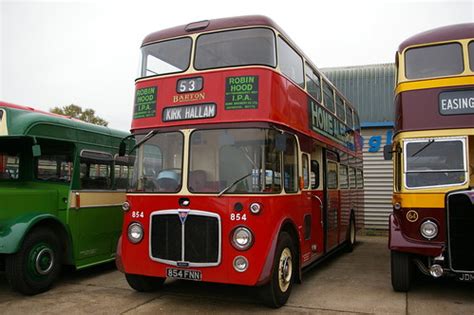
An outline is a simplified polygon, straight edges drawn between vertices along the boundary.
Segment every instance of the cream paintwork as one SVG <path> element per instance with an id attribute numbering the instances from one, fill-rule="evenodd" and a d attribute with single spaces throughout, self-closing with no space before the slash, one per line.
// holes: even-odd
<path id="1" fill-rule="evenodd" d="M 120 206 L 126 199 L 126 195 L 125 191 L 91 191 L 83 190 L 85 191 L 78 190 L 80 191 L 71 191 L 70 193 L 69 202 L 70 200 L 69 207 L 72 208 L 76 208 L 76 193 L 78 193 L 80 198 L 80 208 L 100 207 L 115 206 Z"/>
<path id="2" fill-rule="evenodd" d="M 7 118 L 6 115 L 7 115 L 6 111 L 3 110 L 0 110 L 1 111 L 3 112 L 3 115 L 1 120 L 0 121 L 0 136 L 7 136 L 8 134 L 7 122 Z"/>

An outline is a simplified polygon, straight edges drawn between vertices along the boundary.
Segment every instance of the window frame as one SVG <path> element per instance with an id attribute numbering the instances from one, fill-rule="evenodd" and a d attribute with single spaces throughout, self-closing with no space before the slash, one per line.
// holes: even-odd
<path id="1" fill-rule="evenodd" d="M 304 59 L 298 51 L 283 37 L 279 34 L 276 41 L 277 66 L 281 74 L 282 74 L 286 77 L 296 85 L 303 89 L 305 88 L 306 79 L 305 76 L 305 72 Z M 299 57 L 299 59 L 301 62 L 301 72 L 302 78 L 301 76 L 302 81 L 299 83 L 292 77 L 281 69 L 281 62 L 279 45 L 280 41 L 284 43 L 295 55 Z"/>
<path id="2" fill-rule="evenodd" d="M 192 64 L 192 62 L 191 58 L 193 54 L 194 41 L 192 37 L 188 36 L 183 36 L 174 38 L 148 43 L 140 47 L 139 75 L 137 79 L 137 80 L 146 78 L 162 76 L 173 74 L 183 73 L 189 70 Z M 179 71 L 162 73 L 146 76 L 148 75 L 143 75 L 144 70 L 145 72 L 148 71 L 144 68 L 147 63 L 144 61 L 145 57 L 142 49 L 145 47 L 153 45 L 176 40 L 180 40 L 181 39 L 187 39 L 191 40 L 191 43 L 189 51 L 188 59 L 188 63 L 186 69 Z"/>
<path id="3" fill-rule="evenodd" d="M 193 69 L 199 71 L 203 71 L 217 69 L 232 68 L 248 66 L 263 66 L 272 68 L 276 69 L 278 65 L 278 52 L 277 37 L 274 30 L 268 27 L 261 26 L 259 27 L 253 27 L 241 28 L 229 29 L 225 30 L 213 31 L 206 33 L 201 33 L 194 39 L 193 44 L 192 53 L 191 51 L 192 57 L 192 62 L 191 62 Z M 201 69 L 203 68 L 196 68 L 197 47 L 199 39 L 202 36 L 220 33 L 245 30 L 251 30 L 254 29 L 263 29 L 271 31 L 274 39 L 275 65 L 261 64 L 256 64 L 234 65 L 224 66 Z"/>

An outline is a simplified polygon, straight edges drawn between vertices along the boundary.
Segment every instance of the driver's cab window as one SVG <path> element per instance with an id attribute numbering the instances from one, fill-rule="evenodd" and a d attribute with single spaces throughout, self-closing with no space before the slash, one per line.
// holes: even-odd
<path id="1" fill-rule="evenodd" d="M 309 155 L 305 153 L 302 156 L 302 169 L 304 189 L 309 189 L 310 187 L 311 177 L 310 172 L 310 168 Z"/>
<path id="2" fill-rule="evenodd" d="M 330 189 L 337 189 L 338 187 L 338 168 L 337 163 L 330 161 L 328 161 L 327 172 L 327 188 Z"/>

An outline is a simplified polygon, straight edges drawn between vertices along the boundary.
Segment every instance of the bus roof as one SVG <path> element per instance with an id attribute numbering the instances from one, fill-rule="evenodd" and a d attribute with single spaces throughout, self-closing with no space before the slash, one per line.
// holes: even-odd
<path id="1" fill-rule="evenodd" d="M 25 136 L 27 135 L 36 136 L 37 127 L 46 126 L 57 126 L 67 128 L 79 129 L 88 132 L 120 138 L 127 136 L 127 132 L 111 129 L 107 127 L 92 124 L 70 117 L 56 114 L 39 110 L 33 108 L 0 101 L 0 110 L 4 110 L 6 112 L 6 116 L 8 129 L 8 136 Z M 52 134 L 48 138 L 64 139 L 68 139 L 68 134 L 62 134 L 60 135 Z M 15 123 L 11 123 L 13 119 Z"/>
<path id="2" fill-rule="evenodd" d="M 474 23 L 465 23 L 453 25 L 445 26 L 429 30 L 415 35 L 407 39 L 400 44 L 398 51 L 400 53 L 406 48 L 410 46 L 423 44 L 428 43 L 440 42 L 447 41 L 458 40 L 470 38 L 474 38 Z"/>
<path id="3" fill-rule="evenodd" d="M 252 26 L 266 26 L 277 29 L 281 33 L 285 34 L 276 23 L 268 17 L 260 15 L 251 15 L 249 16 L 243 16 L 224 18 L 195 22 L 162 30 L 147 35 L 143 41 L 142 46 L 165 39 L 198 33 L 204 31 L 210 31 L 230 28 Z"/>

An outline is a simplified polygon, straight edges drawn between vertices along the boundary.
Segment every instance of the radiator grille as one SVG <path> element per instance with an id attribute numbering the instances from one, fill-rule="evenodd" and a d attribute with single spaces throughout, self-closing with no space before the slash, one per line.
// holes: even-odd
<path id="1" fill-rule="evenodd" d="M 469 197 L 465 194 L 461 193 L 455 193 L 448 196 L 448 220 L 449 242 L 449 253 L 451 268 L 455 271 L 470 271 L 474 272 L 474 207 L 471 202 Z"/>
<path id="2" fill-rule="evenodd" d="M 168 211 L 153 213 L 151 220 L 151 229 L 150 252 L 152 258 L 168 263 L 186 262 L 191 264 L 212 265 L 218 265 L 220 257 L 220 223 L 219 219 L 215 214 L 199 211 L 190 211 L 182 224 L 178 211 L 171 213 Z"/>

